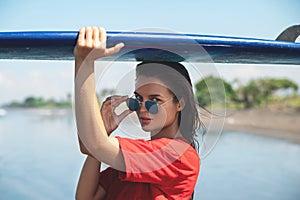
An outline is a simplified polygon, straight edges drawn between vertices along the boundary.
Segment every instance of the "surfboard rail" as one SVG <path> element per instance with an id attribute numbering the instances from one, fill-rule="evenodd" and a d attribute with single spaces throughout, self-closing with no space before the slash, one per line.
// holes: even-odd
<path id="1" fill-rule="evenodd" d="M 122 41 L 126 46 L 117 54 L 106 58 L 103 60 L 127 61 L 146 60 L 184 62 L 204 62 L 227 63 L 243 63 L 266 64 L 279 64 L 300 65 L 300 43 L 252 38 L 218 36 L 190 34 L 157 33 L 149 32 L 107 32 L 108 39 L 107 46 L 112 46 Z M 18 59 L 41 60 L 74 60 L 73 49 L 76 43 L 78 31 L 24 31 L 22 32 L 0 32 L 0 59 Z"/>

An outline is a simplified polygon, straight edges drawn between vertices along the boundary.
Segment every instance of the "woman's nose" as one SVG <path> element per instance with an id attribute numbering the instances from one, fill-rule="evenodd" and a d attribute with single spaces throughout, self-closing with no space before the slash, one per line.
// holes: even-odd
<path id="1" fill-rule="evenodd" d="M 148 112 L 148 110 L 146 108 L 144 100 L 143 102 L 140 102 L 140 105 L 139 112 Z"/>

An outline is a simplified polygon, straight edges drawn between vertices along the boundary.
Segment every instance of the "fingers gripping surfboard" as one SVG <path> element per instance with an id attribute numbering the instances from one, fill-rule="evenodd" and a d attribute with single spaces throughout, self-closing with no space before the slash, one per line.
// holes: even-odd
<path id="1" fill-rule="evenodd" d="M 145 60 L 149 61 L 200 62 L 231 63 L 279 64 L 300 64 L 300 43 L 274 40 L 267 40 L 252 38 L 247 38 L 203 35 L 187 34 L 159 33 L 147 32 L 108 32 L 107 46 L 110 47 L 122 41 L 126 45 L 119 53 L 109 57 L 104 58 L 104 60 L 121 61 L 140 61 Z M 30 32 L 0 32 L 0 59 L 61 60 L 74 60 L 73 49 L 76 43 L 78 31 L 32 31 Z"/>

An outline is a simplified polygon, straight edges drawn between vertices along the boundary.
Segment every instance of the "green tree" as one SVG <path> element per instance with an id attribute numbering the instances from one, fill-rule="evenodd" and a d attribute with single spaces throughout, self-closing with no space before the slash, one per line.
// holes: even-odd
<path id="1" fill-rule="evenodd" d="M 272 102 L 272 98 L 275 92 L 279 90 L 284 90 L 291 89 L 296 93 L 298 89 L 298 85 L 292 81 L 288 79 L 282 78 L 284 79 L 267 78 L 263 78 L 261 79 L 251 80 L 246 86 L 242 86 L 238 89 L 238 93 L 240 97 L 240 101 L 244 103 L 244 107 L 247 108 L 256 107 L 266 103 Z"/>
<path id="2" fill-rule="evenodd" d="M 71 100 L 71 96 L 69 93 L 67 96 L 67 100 L 56 101 L 56 100 L 52 98 L 52 99 L 45 100 L 42 98 L 37 98 L 32 96 L 26 97 L 22 103 L 15 101 L 11 103 L 7 104 L 7 107 L 16 108 L 71 108 L 72 104 Z"/>
<path id="3" fill-rule="evenodd" d="M 42 107 L 44 104 L 44 102 L 42 98 L 28 97 L 24 100 L 24 101 L 22 105 L 24 106 L 22 107 L 28 107 L 26 108 L 30 107 L 28 108 L 33 107 Z"/>
<path id="4" fill-rule="evenodd" d="M 201 106 L 208 106 L 215 105 L 220 106 L 224 105 L 224 101 L 228 102 L 227 103 L 227 104 L 232 101 L 236 98 L 236 94 L 232 87 L 230 83 L 227 82 L 221 78 L 217 78 L 212 76 L 208 76 L 203 79 L 197 83 L 195 84 L 196 92 L 196 97 L 198 101 Z"/>

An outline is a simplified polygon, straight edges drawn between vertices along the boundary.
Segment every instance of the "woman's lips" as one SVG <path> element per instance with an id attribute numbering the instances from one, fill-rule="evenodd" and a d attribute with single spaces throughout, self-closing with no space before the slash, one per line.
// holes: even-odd
<path id="1" fill-rule="evenodd" d="M 152 119 L 147 117 L 140 117 L 140 121 L 142 125 L 145 125 L 150 124 L 150 123 Z"/>

